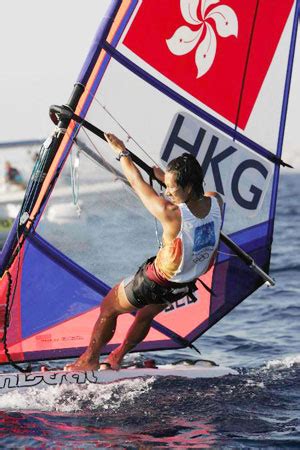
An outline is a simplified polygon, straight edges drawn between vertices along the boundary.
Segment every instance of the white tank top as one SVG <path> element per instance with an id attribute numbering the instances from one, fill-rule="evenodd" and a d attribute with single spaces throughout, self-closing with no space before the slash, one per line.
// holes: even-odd
<path id="1" fill-rule="evenodd" d="M 211 208 L 208 214 L 203 218 L 199 218 L 193 215 L 185 203 L 179 205 L 182 220 L 181 227 L 178 237 L 182 243 L 182 256 L 180 264 L 176 272 L 170 281 L 181 283 L 194 280 L 207 271 L 211 258 L 218 245 L 219 241 L 220 231 L 222 223 L 222 217 L 220 207 L 217 198 L 211 197 Z"/>

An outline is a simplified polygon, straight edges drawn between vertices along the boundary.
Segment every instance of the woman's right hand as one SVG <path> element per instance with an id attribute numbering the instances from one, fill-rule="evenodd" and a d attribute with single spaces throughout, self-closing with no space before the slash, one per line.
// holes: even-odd
<path id="1" fill-rule="evenodd" d="M 162 182 L 163 184 L 165 180 L 165 173 L 160 167 L 156 166 L 152 167 L 155 178 Z"/>

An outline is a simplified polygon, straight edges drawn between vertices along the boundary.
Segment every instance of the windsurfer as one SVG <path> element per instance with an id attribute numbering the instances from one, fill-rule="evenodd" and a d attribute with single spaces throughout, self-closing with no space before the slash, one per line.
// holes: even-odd
<path id="1" fill-rule="evenodd" d="M 6 160 L 5 165 L 5 170 L 4 179 L 7 184 L 15 185 L 21 188 L 21 189 L 25 189 L 26 186 L 24 182 L 23 178 L 20 173 L 19 170 L 12 166 L 10 162 Z"/>
<path id="2" fill-rule="evenodd" d="M 163 245 L 155 257 L 151 258 L 142 265 L 134 276 L 127 278 L 111 289 L 102 302 L 100 314 L 94 327 L 89 345 L 86 350 L 77 361 L 66 366 L 64 370 L 94 370 L 99 368 L 99 356 L 104 345 L 112 339 L 116 328 L 117 319 L 120 314 L 136 311 L 135 319 L 122 344 L 111 353 L 103 365 L 118 369 L 125 354 L 132 349 L 147 336 L 153 318 L 172 302 L 189 295 L 195 298 L 193 294 L 197 278 L 208 271 L 213 264 L 219 240 L 222 220 L 221 215 L 223 203 L 221 196 L 215 192 L 204 192 L 202 169 L 195 157 L 186 153 L 170 162 L 165 172 L 158 168 L 154 169 L 154 175 L 166 185 L 166 198 L 160 197 L 149 183 L 145 182 L 139 170 L 132 160 L 122 141 L 112 134 L 106 134 L 105 137 L 120 161 L 124 174 L 146 208 L 161 223 L 163 230 Z"/>

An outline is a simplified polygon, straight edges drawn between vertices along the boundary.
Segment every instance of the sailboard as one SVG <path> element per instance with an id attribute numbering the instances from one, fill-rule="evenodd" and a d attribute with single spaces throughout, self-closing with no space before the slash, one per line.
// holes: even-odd
<path id="1" fill-rule="evenodd" d="M 54 130 L 42 145 L 27 188 L 22 206 L 1 253 L 0 310 L 0 363 L 18 365 L 23 362 L 72 358 L 81 354 L 88 344 L 91 331 L 109 287 L 124 277 L 134 273 L 142 262 L 157 251 L 153 220 L 146 213 L 126 184 L 118 163 L 104 139 L 103 131 L 112 132 L 123 140 L 145 177 L 150 177 L 158 193 L 164 188 L 153 179 L 152 165 L 164 168 L 169 161 L 185 151 L 197 156 L 205 175 L 205 191 L 217 191 L 224 197 L 225 209 L 222 236 L 215 265 L 201 279 L 214 293 L 209 292 L 199 283 L 195 303 L 186 298 L 169 306 L 155 318 L 148 336 L 135 348 L 137 352 L 171 350 L 192 346 L 193 342 L 266 282 L 274 283 L 269 273 L 280 167 L 288 165 L 281 157 L 297 30 L 299 9 L 299 0 L 251 0 L 244 2 L 233 0 L 165 0 L 158 5 L 156 0 L 114 0 L 101 23 L 67 104 L 50 106 L 50 116 L 55 124 Z M 134 318 L 131 313 L 119 317 L 115 335 L 102 352 L 108 353 L 121 343 Z M 75 212 L 60 220 L 59 213 L 66 210 L 73 200 Z"/>
<path id="2" fill-rule="evenodd" d="M 168 364 L 158 365 L 154 367 L 129 367 L 118 370 L 98 370 L 83 372 L 85 371 L 75 371 L 67 372 L 62 370 L 37 371 L 30 373 L 4 373 L 0 374 L 0 395 L 18 390 L 39 389 L 44 389 L 50 386 L 59 386 L 97 384 L 105 384 L 112 383 L 133 378 L 148 378 L 173 377 L 190 379 L 197 378 L 213 378 L 239 374 L 236 370 L 223 366 L 219 366 L 208 361 L 202 361 L 193 365 L 183 363 L 179 364 Z"/>

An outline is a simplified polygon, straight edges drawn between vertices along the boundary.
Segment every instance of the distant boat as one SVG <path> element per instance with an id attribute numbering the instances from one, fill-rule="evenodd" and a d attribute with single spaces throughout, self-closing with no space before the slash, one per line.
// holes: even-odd
<path id="1" fill-rule="evenodd" d="M 39 146 L 43 143 L 44 139 L 43 140 L 39 139 L 27 139 L 27 140 L 7 141 L 0 142 L 0 149 L 6 149 L 18 147 L 28 146 L 32 146 L 34 145 Z"/>

